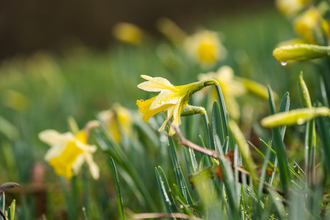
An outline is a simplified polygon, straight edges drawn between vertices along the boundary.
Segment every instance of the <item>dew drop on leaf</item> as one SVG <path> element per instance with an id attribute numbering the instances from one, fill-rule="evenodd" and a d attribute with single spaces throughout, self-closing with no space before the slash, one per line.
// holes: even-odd
<path id="1" fill-rule="evenodd" d="M 287 61 L 282 61 L 281 64 L 282 66 L 286 66 L 287 65 Z"/>

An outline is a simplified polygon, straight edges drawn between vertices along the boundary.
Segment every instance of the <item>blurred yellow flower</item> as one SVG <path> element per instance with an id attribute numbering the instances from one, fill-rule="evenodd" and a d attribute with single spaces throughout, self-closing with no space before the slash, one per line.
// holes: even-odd
<path id="1" fill-rule="evenodd" d="M 280 12 L 288 17 L 294 16 L 295 15 L 299 12 L 304 9 L 309 2 L 309 0 L 276 0 L 276 3 L 275 1 L 276 6 Z"/>
<path id="2" fill-rule="evenodd" d="M 150 99 L 146 100 L 137 100 L 137 105 L 139 106 L 139 110 L 143 115 L 143 121 L 148 122 L 151 117 L 158 113 L 162 111 L 167 110 L 167 118 L 159 129 L 161 132 L 165 127 L 168 121 L 173 117 L 173 125 L 178 126 L 181 124 L 181 120 L 180 115 L 184 108 L 188 104 L 189 96 L 202 88 L 199 87 L 200 83 L 192 83 L 187 85 L 179 86 L 173 86 L 167 79 L 160 77 L 153 77 L 142 75 L 141 77 L 149 81 L 138 84 L 138 88 L 151 92 L 160 92 L 160 94 Z M 172 126 L 168 134 L 172 136 L 175 132 Z"/>
<path id="3" fill-rule="evenodd" d="M 216 71 L 218 72 L 211 72 L 204 74 L 199 74 L 198 79 L 201 80 L 209 79 L 213 79 L 217 80 L 220 85 L 225 101 L 226 106 L 230 116 L 234 119 L 238 119 L 240 117 L 240 113 L 239 106 L 236 100 L 236 98 L 246 93 L 246 90 L 244 84 L 234 79 L 234 72 L 232 68 L 228 66 L 222 66 Z M 214 96 L 216 96 L 216 91 L 213 92 Z"/>
<path id="4" fill-rule="evenodd" d="M 131 114 L 129 110 L 121 106 L 119 103 L 115 103 L 111 109 L 105 111 L 99 112 L 98 117 L 100 120 L 105 126 L 109 132 L 114 141 L 119 142 L 122 140 L 122 134 L 126 135 L 127 136 L 131 136 L 132 134 L 132 129 L 133 119 Z"/>
<path id="5" fill-rule="evenodd" d="M 61 134 L 54 130 L 46 130 L 39 133 L 39 139 L 52 147 L 46 152 L 45 159 L 54 169 L 56 174 L 63 176 L 67 179 L 71 179 L 73 175 L 73 171 L 76 175 L 78 173 L 83 163 L 86 161 L 89 167 L 91 174 L 94 179 L 99 179 L 99 168 L 93 160 L 92 153 L 96 152 L 96 146 L 87 144 L 87 135 L 85 131 L 80 131 L 76 136 L 69 132 Z"/>
<path id="6" fill-rule="evenodd" d="M 322 17 L 319 11 L 315 8 L 311 8 L 309 9 L 294 20 L 294 27 L 297 33 L 303 37 L 310 43 L 312 44 L 316 44 L 317 42 L 315 38 L 317 35 L 323 32 L 326 36 L 330 37 L 330 27 L 328 22 L 322 18 Z"/>
<path id="7" fill-rule="evenodd" d="M 198 62 L 203 65 L 210 65 L 214 64 L 220 59 L 221 55 L 221 53 L 222 45 L 216 32 L 209 31 L 207 30 L 203 30 L 191 36 L 186 38 L 184 42 L 184 48 L 189 56 Z"/>
<path id="8" fill-rule="evenodd" d="M 126 43 L 137 45 L 141 44 L 145 36 L 144 35 L 144 31 L 140 28 L 137 26 L 133 24 L 122 22 L 118 23 L 113 27 L 113 34 L 116 39 L 120 41 L 122 41 Z"/>

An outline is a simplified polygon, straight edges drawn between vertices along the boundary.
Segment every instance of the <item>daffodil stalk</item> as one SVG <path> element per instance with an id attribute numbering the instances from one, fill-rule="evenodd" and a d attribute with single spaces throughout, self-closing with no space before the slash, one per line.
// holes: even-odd
<path id="1" fill-rule="evenodd" d="M 285 63 L 286 62 L 290 60 L 300 61 L 301 60 L 308 60 L 330 56 L 330 47 L 306 44 L 295 44 L 297 45 L 281 46 L 277 48 L 273 51 L 273 56 L 278 60 Z"/>

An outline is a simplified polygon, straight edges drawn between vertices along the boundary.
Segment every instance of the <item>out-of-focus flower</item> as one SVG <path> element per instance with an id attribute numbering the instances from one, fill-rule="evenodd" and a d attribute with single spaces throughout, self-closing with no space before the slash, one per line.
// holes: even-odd
<path id="1" fill-rule="evenodd" d="M 159 19 L 158 18 L 156 25 L 157 29 L 162 33 L 174 43 L 178 45 L 181 45 L 186 37 L 187 37 L 187 34 L 176 24 L 171 20 L 167 18 L 163 17 Z"/>
<path id="2" fill-rule="evenodd" d="M 295 45 L 283 46 L 276 48 L 273 52 L 273 56 L 278 60 L 285 63 L 290 60 L 307 60 L 324 57 L 326 56 L 330 56 L 330 51 L 329 47 L 323 46 L 311 45 L 305 44 L 301 44 L 299 45 Z"/>
<path id="3" fill-rule="evenodd" d="M 307 0 L 276 0 L 276 6 L 281 13 L 288 17 L 290 17 L 295 15 L 307 6 L 307 4 L 311 1 Z"/>
<path id="4" fill-rule="evenodd" d="M 137 26 L 133 24 L 122 22 L 118 23 L 113 27 L 113 34 L 116 39 L 123 42 L 135 45 L 138 45 L 142 43 L 144 38 L 145 38 L 145 35 L 143 30 Z"/>
<path id="5" fill-rule="evenodd" d="M 316 117 L 329 116 L 330 116 L 330 109 L 326 107 L 320 107 L 316 108 L 313 107 L 309 108 L 297 109 L 286 112 L 284 112 L 276 114 L 263 118 L 261 122 L 262 126 L 272 128 L 270 127 L 288 126 L 297 124 L 300 125 Z"/>
<path id="6" fill-rule="evenodd" d="M 76 136 L 69 132 L 61 134 L 54 130 L 46 130 L 39 133 L 39 139 L 52 147 L 46 152 L 45 159 L 54 169 L 56 174 L 63 176 L 67 179 L 71 179 L 73 175 L 73 171 L 76 175 L 78 173 L 83 163 L 86 161 L 89 167 L 91 174 L 94 179 L 99 179 L 99 168 L 93 160 L 92 153 L 96 152 L 96 146 L 87 144 L 88 135 L 86 130 L 80 131 Z"/>
<path id="7" fill-rule="evenodd" d="M 228 66 L 222 66 L 216 71 L 218 72 L 210 72 L 205 74 L 201 74 L 198 76 L 199 80 L 212 79 L 213 79 L 217 80 L 220 85 L 225 101 L 226 106 L 230 116 L 234 119 L 238 119 L 240 116 L 239 106 L 236 100 L 236 98 L 246 93 L 246 90 L 244 84 L 234 79 L 234 72 L 232 68 Z M 216 94 L 214 90 L 214 92 L 214 97 Z"/>
<path id="8" fill-rule="evenodd" d="M 208 31 L 209 30 L 205 30 L 198 32 L 195 34 L 186 38 L 184 42 L 184 48 L 188 55 L 192 58 L 198 62 L 203 65 L 212 65 L 216 63 L 221 57 L 222 55 L 221 51 L 222 49 L 222 45 L 216 32 Z"/>
<path id="9" fill-rule="evenodd" d="M 315 44 L 317 43 L 316 36 L 317 35 L 323 32 L 328 38 L 330 35 L 330 26 L 328 22 L 322 18 L 322 17 L 319 11 L 315 8 L 311 8 L 309 9 L 294 20 L 294 27 L 297 33 L 303 37 L 311 44 Z"/>
<path id="10" fill-rule="evenodd" d="M 196 92 L 200 90 L 204 87 L 208 85 L 214 84 L 214 80 L 213 82 L 209 80 L 207 81 L 197 82 L 186 85 L 178 86 L 173 86 L 167 79 L 160 77 L 153 77 L 142 75 L 141 77 L 149 81 L 138 84 L 138 88 L 151 92 L 160 92 L 160 94 L 150 99 L 146 100 L 137 100 L 137 105 L 139 106 L 139 110 L 143 115 L 143 121 L 148 122 L 151 117 L 160 112 L 166 110 L 167 112 L 167 118 L 159 129 L 161 132 L 165 127 L 168 121 L 173 117 L 172 125 L 178 126 L 181 124 L 181 120 L 180 115 L 184 108 L 188 104 L 189 96 Z M 175 132 L 173 128 L 171 127 L 168 135 L 173 135 Z M 207 83 L 210 82 L 210 84 Z"/>
<path id="11" fill-rule="evenodd" d="M 100 120 L 105 126 L 109 132 L 111 136 L 116 142 L 120 142 L 122 139 L 122 134 L 127 136 L 131 136 L 132 134 L 132 129 L 133 119 L 131 114 L 129 110 L 121 106 L 119 103 L 115 103 L 111 109 L 105 111 L 99 112 L 98 117 Z"/>

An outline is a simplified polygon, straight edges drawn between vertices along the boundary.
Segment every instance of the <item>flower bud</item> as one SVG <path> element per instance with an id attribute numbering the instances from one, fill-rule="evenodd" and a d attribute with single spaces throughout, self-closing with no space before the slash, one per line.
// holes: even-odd
<path id="1" fill-rule="evenodd" d="M 282 62 L 285 62 L 289 60 L 307 60 L 324 57 L 326 56 L 330 56 L 330 48 L 325 46 L 321 46 L 305 44 L 302 44 L 298 45 L 283 46 L 276 48 L 273 52 L 273 56 L 278 60 Z"/>

